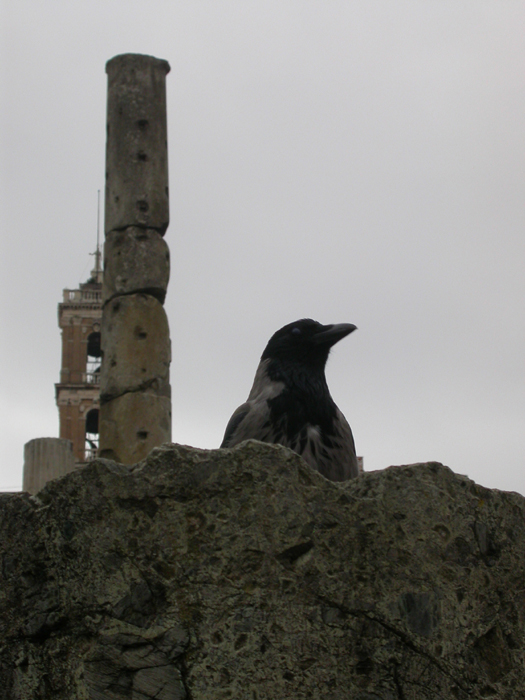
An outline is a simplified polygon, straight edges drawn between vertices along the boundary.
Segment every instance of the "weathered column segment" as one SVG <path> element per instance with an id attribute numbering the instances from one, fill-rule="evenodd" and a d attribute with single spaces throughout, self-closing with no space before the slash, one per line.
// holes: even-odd
<path id="1" fill-rule="evenodd" d="M 108 78 L 107 128 L 105 227 L 106 233 L 133 225 L 157 230 L 162 234 L 166 231 L 169 221 L 166 97 L 165 78 L 170 69 L 168 62 L 149 56 L 133 54 L 125 54 L 114 57 L 105 65 Z"/>
<path id="2" fill-rule="evenodd" d="M 168 62 L 150 56 L 127 54 L 113 57 L 106 65 L 108 79 L 105 227 L 102 338 L 103 357 L 101 374 L 100 455 L 128 464 L 140 461 L 156 446 L 171 440 L 171 406 L 169 376 L 170 346 L 168 321 L 163 306 L 169 278 L 169 249 L 163 238 L 169 222 L 166 101 L 165 78 L 170 69 Z"/>
<path id="3" fill-rule="evenodd" d="M 43 488 L 48 481 L 61 477 L 75 469 L 75 460 L 72 441 L 64 438 L 36 438 L 31 440 L 24 445 L 23 491 L 35 494 Z"/>
<path id="4" fill-rule="evenodd" d="M 169 249 L 164 239 L 156 230 L 136 227 L 129 227 L 123 230 L 115 230 L 108 233 L 105 242 L 105 264 L 103 288 L 103 297 L 104 303 L 115 296 L 129 294 L 139 289 L 155 297 L 163 305 L 166 294 L 170 270 Z"/>

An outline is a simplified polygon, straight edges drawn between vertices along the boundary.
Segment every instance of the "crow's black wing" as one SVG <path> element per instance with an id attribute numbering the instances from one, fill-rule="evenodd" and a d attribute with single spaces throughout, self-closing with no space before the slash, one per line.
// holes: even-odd
<path id="1" fill-rule="evenodd" d="M 223 440 L 220 446 L 222 448 L 228 447 L 237 429 L 249 412 L 249 405 L 246 403 L 238 407 L 232 415 L 227 425 Z"/>
<path id="2" fill-rule="evenodd" d="M 333 433 L 329 437 L 329 445 L 322 447 L 323 437 L 319 440 L 318 451 L 317 468 L 321 474 L 330 480 L 335 481 L 344 481 L 359 476 L 359 469 L 352 432 L 350 427 L 344 416 L 338 408 L 336 408 L 336 414 L 333 425 Z"/>

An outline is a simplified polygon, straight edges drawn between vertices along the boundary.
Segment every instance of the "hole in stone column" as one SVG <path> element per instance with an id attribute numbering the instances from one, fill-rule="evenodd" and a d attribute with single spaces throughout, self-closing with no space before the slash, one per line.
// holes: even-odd
<path id="1" fill-rule="evenodd" d="M 119 196 L 115 196 L 114 199 L 115 203 L 118 203 L 119 201 Z"/>
<path id="2" fill-rule="evenodd" d="M 146 440 L 148 436 L 148 432 L 144 430 L 141 430 L 136 433 L 138 439 L 142 440 Z"/>
<path id="3" fill-rule="evenodd" d="M 142 151 L 139 151 L 137 154 L 137 160 L 140 161 L 145 162 L 149 159 L 148 158 L 147 154 Z"/>
<path id="4" fill-rule="evenodd" d="M 142 328 L 138 326 L 134 329 L 134 334 L 136 338 L 143 339 L 147 338 L 147 332 Z"/>
<path id="5" fill-rule="evenodd" d="M 147 201 L 143 200 L 138 200 L 136 204 L 137 208 L 142 212 L 147 212 L 149 209 L 149 205 Z"/>
<path id="6" fill-rule="evenodd" d="M 144 119 L 141 119 L 137 121 L 137 125 L 139 129 L 143 131 L 147 128 L 149 123 L 148 120 Z"/>

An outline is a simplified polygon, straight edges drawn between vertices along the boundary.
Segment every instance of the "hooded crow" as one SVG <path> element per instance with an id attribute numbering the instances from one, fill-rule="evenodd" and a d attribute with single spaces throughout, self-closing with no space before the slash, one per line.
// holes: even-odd
<path id="1" fill-rule="evenodd" d="M 247 439 L 280 444 L 290 448 L 329 480 L 342 481 L 358 476 L 359 471 L 352 432 L 348 423 L 330 395 L 325 376 L 325 367 L 331 347 L 356 329 L 353 324 L 341 324 L 323 325 L 311 319 L 301 319 L 278 330 L 269 341 L 262 355 L 248 400 L 234 412 L 228 423 L 221 447 L 231 447 Z"/>

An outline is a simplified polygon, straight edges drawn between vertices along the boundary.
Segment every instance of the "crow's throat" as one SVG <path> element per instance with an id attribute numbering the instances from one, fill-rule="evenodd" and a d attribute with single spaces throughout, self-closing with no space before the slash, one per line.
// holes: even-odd
<path id="1" fill-rule="evenodd" d="M 294 363 L 286 363 L 273 361 L 268 368 L 268 375 L 272 380 L 282 382 L 284 386 L 282 392 L 277 396 L 267 401 L 270 411 L 270 421 L 275 429 L 290 441 L 294 440 L 310 426 L 317 426 L 323 435 L 332 435 L 334 420 L 336 413 L 336 406 L 329 392 L 323 367 L 318 367 Z"/>

